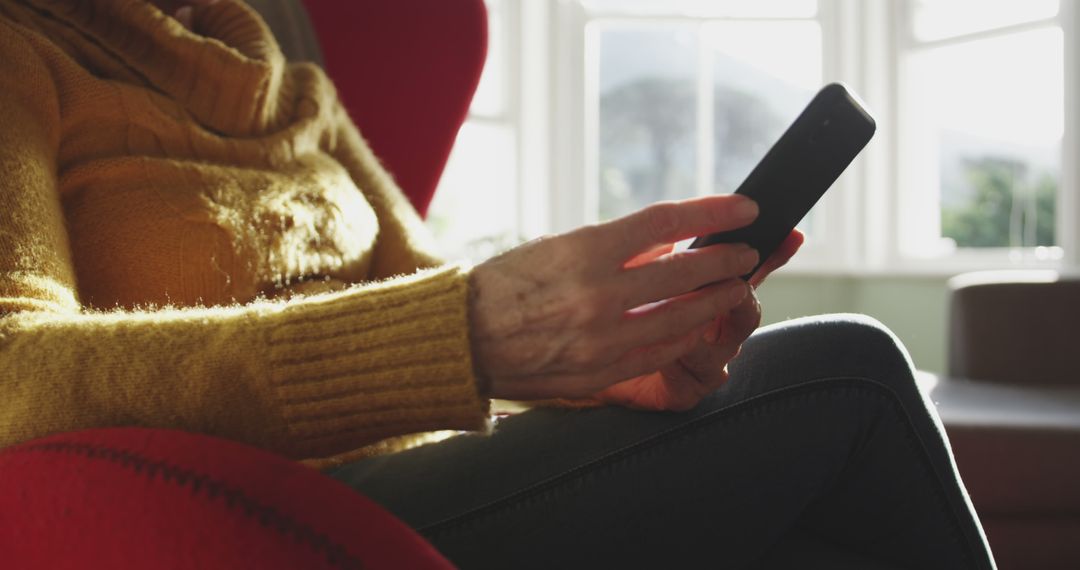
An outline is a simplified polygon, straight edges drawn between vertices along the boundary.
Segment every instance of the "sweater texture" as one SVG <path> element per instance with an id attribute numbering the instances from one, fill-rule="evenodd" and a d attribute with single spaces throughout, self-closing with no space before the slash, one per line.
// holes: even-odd
<path id="1" fill-rule="evenodd" d="M 57 432 L 96 427 L 131 425 L 183 429 L 245 442 L 295 458 L 324 463 L 330 458 L 401 447 L 405 440 L 389 438 L 433 430 L 478 430 L 486 426 L 487 402 L 479 396 L 471 362 L 467 322 L 468 269 L 440 264 L 419 217 L 376 159 L 340 105 L 326 75 L 314 64 L 288 64 L 261 18 L 239 0 L 228 0 L 195 10 L 192 32 L 144 0 L 0 0 L 0 447 Z"/>

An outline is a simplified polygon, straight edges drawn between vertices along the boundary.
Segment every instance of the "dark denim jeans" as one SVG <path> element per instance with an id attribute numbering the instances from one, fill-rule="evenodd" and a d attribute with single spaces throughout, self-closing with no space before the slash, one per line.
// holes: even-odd
<path id="1" fill-rule="evenodd" d="M 363 460 L 331 473 L 389 509 L 417 529 L 461 568 L 842 568 L 987 569 L 994 567 L 985 538 L 957 473 L 940 421 L 915 384 L 910 359 L 895 337 L 872 318 L 845 315 L 798 320 L 758 330 L 731 366 L 731 381 L 690 413 L 651 413 L 612 408 L 588 410 L 536 409 L 502 421 L 492 437 L 463 436 L 398 454 Z"/>

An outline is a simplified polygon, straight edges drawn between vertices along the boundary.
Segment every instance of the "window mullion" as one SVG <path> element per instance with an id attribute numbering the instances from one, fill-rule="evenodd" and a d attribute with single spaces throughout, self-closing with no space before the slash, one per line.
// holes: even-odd
<path id="1" fill-rule="evenodd" d="M 1064 248 L 1065 266 L 1075 268 L 1080 266 L 1080 162 L 1073 158 L 1080 155 L 1080 102 L 1080 68 L 1080 9 L 1075 2 L 1062 2 L 1059 16 L 1064 38 L 1064 124 L 1062 146 L 1061 174 L 1056 215 L 1057 241 Z"/>
<path id="2" fill-rule="evenodd" d="M 590 215 L 586 194 L 595 188 L 596 182 L 588 180 L 587 154 L 589 145 L 595 141 L 587 124 L 591 115 L 594 123 L 597 111 L 588 86 L 588 75 L 596 71 L 595 52 L 589 50 L 587 16 L 578 2 L 553 2 L 551 16 L 553 24 L 550 45 L 551 57 L 554 62 L 552 78 L 552 115 L 559 123 L 550 136 L 550 154 L 553 185 L 550 195 L 551 232 L 569 231 L 596 217 L 595 210 Z"/>
<path id="3" fill-rule="evenodd" d="M 964 264 L 980 267 L 1020 264 L 1027 266 L 1055 264 L 1054 253 L 1028 248 L 963 245 L 956 251 L 934 244 L 935 237 L 943 245 L 951 241 L 941 237 L 944 231 L 942 198 L 946 187 L 919 178 L 918 172 L 925 176 L 943 176 L 945 160 L 939 152 L 932 157 L 924 156 L 925 147 L 917 146 L 913 137 L 922 137 L 927 125 L 919 125 L 924 110 L 915 101 L 933 107 L 937 97 L 930 99 L 922 96 L 942 86 L 916 86 L 911 83 L 928 72 L 927 61 L 937 60 L 937 54 L 965 53 L 954 50 L 971 50 L 990 42 L 1028 32 L 1037 33 L 1060 24 L 1064 35 L 1065 123 L 1062 145 L 1063 158 L 1075 156 L 1080 150 L 1077 134 L 1078 117 L 1076 109 L 1078 77 L 1074 66 L 1079 65 L 1075 37 L 1076 7 L 1070 2 L 1061 3 L 1060 14 L 1056 17 L 999 26 L 935 40 L 921 41 L 915 37 L 913 1 L 900 0 L 891 7 L 894 23 L 891 27 L 892 86 L 884 91 L 895 100 L 887 116 L 898 134 L 892 137 L 895 147 L 889 160 L 895 176 L 890 193 L 894 214 L 889 216 L 896 225 L 889 238 L 894 241 L 893 256 L 906 267 L 935 266 L 957 270 Z M 1076 230 L 1080 217 L 1077 201 L 1077 186 L 1080 181 L 1080 172 L 1071 161 L 1063 159 L 1061 165 L 1056 211 L 1057 244 L 1064 249 L 1069 266 L 1077 263 L 1077 247 L 1080 243 Z M 973 138 L 982 136 L 981 131 L 975 130 L 966 136 Z M 957 152 L 955 142 L 950 164 L 955 164 Z M 983 150 L 981 155 L 992 156 L 991 151 Z M 992 114 L 987 113 L 986 121 L 993 121 Z M 939 188 L 939 192 L 929 192 L 927 188 Z"/>
<path id="4" fill-rule="evenodd" d="M 517 21 L 515 27 L 520 33 L 518 58 L 514 61 L 516 67 L 517 93 L 519 100 L 517 117 L 519 174 L 518 183 L 518 201 L 519 237 L 530 239 L 549 232 L 552 225 L 551 205 L 552 201 L 551 149 L 553 85 L 551 67 L 552 9 L 549 5 L 533 2 L 519 3 L 516 13 Z"/>
<path id="5" fill-rule="evenodd" d="M 818 261 L 832 268 L 840 268 L 853 261 L 856 256 L 858 240 L 849 239 L 845 240 L 845 236 L 858 235 L 857 220 L 849 214 L 849 206 L 853 195 L 852 188 L 861 177 L 860 160 L 849 166 L 811 214 L 813 218 L 813 239 L 817 242 Z M 853 51 L 846 35 L 847 29 L 844 24 L 846 2 L 839 0 L 819 0 L 817 20 L 821 29 L 822 69 L 822 79 L 824 83 L 842 80 L 857 92 L 860 91 L 857 74 L 851 74 L 850 56 Z"/>
<path id="6" fill-rule="evenodd" d="M 696 157 L 697 171 L 696 175 L 697 195 L 702 196 L 714 193 L 715 184 L 714 179 L 715 172 L 714 165 L 715 147 L 714 140 L 714 94 L 713 51 L 705 37 L 707 23 L 702 23 L 697 26 L 696 34 L 697 48 L 697 82 Z"/>
<path id="7" fill-rule="evenodd" d="M 864 54 L 863 80 L 864 86 L 863 96 L 876 113 L 878 132 L 864 152 L 867 169 L 866 185 L 860 189 L 862 206 L 861 213 L 863 231 L 858 237 L 863 241 L 861 267 L 866 270 L 880 270 L 894 266 L 899 259 L 899 204 L 898 163 L 900 135 L 898 125 L 899 108 L 900 48 L 905 22 L 899 2 L 859 2 L 861 9 L 858 42 Z"/>
<path id="8" fill-rule="evenodd" d="M 1058 17 L 1044 19 L 1001 26 L 957 35 L 939 39 L 923 40 L 916 39 L 910 25 L 908 26 L 905 34 L 906 40 L 904 44 L 905 48 L 913 50 L 941 48 L 959 44 L 994 38 L 1004 35 L 1019 33 L 1040 29 L 1058 24 Z M 1062 11 L 1069 4 L 1067 2 L 1062 4 Z M 907 12 L 910 14 L 910 4 Z"/>

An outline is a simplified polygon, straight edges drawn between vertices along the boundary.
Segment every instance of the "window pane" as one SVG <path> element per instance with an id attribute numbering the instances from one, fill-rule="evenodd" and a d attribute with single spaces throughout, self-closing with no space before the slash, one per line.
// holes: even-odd
<path id="1" fill-rule="evenodd" d="M 588 9 L 608 13 L 641 14 L 681 14 L 711 17 L 813 17 L 817 11 L 817 0 L 772 0 L 768 1 L 754 0 L 581 0 Z"/>
<path id="2" fill-rule="evenodd" d="M 427 221 L 443 249 L 449 255 L 467 257 L 475 261 L 481 260 L 517 242 L 516 159 L 515 133 L 511 128 L 497 125 L 485 125 L 468 122 L 461 129 L 429 211 Z"/>
<path id="3" fill-rule="evenodd" d="M 695 145 L 697 44 L 694 25 L 636 25 L 604 28 L 600 33 L 599 62 L 599 218 L 607 219 L 628 213 L 655 201 L 688 197 L 695 193 L 696 150 Z"/>
<path id="4" fill-rule="evenodd" d="M 488 48 L 484 68 L 478 85 L 470 106 L 470 113 L 483 116 L 499 116 L 506 111 L 506 88 L 507 76 L 506 61 L 508 37 L 504 29 L 504 15 L 503 0 L 486 0 L 488 12 Z"/>
<path id="5" fill-rule="evenodd" d="M 705 29 L 705 40 L 712 49 L 714 85 L 714 186 L 717 193 L 733 192 L 809 101 L 822 82 L 822 55 L 820 26 L 815 22 L 729 22 L 709 25 Z"/>
<path id="6" fill-rule="evenodd" d="M 916 39 L 924 41 L 954 37 L 959 35 L 992 29 L 1008 25 L 1053 17 L 1059 12 L 1059 0 L 914 0 L 913 11 L 914 32 Z"/>
<path id="7" fill-rule="evenodd" d="M 911 134 L 906 168 L 915 169 L 914 193 L 923 185 L 940 188 L 941 235 L 954 241 L 958 247 L 1017 247 L 1055 244 L 1055 203 L 1060 173 L 1060 157 L 1064 118 L 1062 32 L 1057 28 L 1048 28 L 919 52 L 909 60 L 907 96 L 910 105 L 902 119 Z"/>

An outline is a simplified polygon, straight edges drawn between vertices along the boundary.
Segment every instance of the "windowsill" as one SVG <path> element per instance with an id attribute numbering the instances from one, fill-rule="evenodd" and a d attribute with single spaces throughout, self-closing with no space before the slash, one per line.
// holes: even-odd
<path id="1" fill-rule="evenodd" d="M 824 265 L 796 264 L 782 269 L 769 279 L 790 277 L 847 278 L 892 278 L 907 279 L 948 278 L 958 274 L 979 271 L 1028 270 L 1053 270 L 1065 274 L 1080 274 L 1080 268 L 1066 266 L 1061 262 L 1033 264 L 958 263 L 951 261 L 938 261 L 936 262 L 912 262 L 883 267 L 855 268 L 848 266 L 841 267 Z"/>

